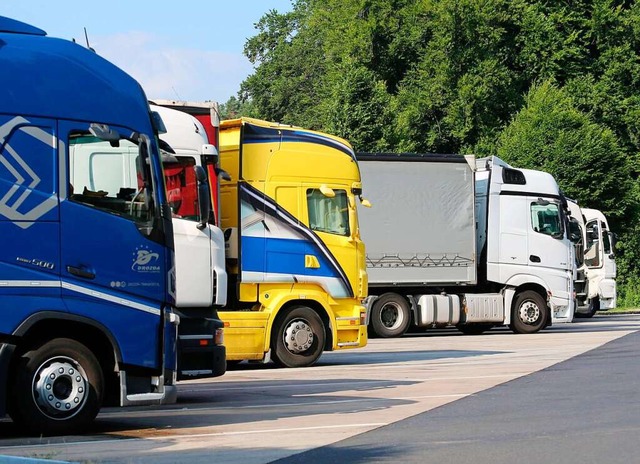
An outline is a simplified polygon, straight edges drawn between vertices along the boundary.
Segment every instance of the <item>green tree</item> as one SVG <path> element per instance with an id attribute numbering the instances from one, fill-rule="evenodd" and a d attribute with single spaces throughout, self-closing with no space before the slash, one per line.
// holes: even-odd
<path id="1" fill-rule="evenodd" d="M 387 110 L 389 98 L 383 81 L 376 79 L 372 72 L 363 67 L 355 65 L 345 65 L 340 79 L 332 89 L 332 97 L 327 105 L 326 112 L 327 121 L 324 127 L 330 133 L 338 134 L 350 141 L 357 151 L 370 150 L 384 151 L 389 148 L 384 138 L 385 128 L 389 125 Z"/>
<path id="2" fill-rule="evenodd" d="M 257 116 L 255 106 L 251 101 L 247 101 L 243 102 L 234 96 L 232 96 L 224 103 L 220 104 L 219 109 L 221 119 L 233 119 L 241 117 L 253 117 Z"/>
<path id="3" fill-rule="evenodd" d="M 244 50 L 246 56 L 256 68 L 255 72 L 242 83 L 239 95 L 242 102 L 251 102 L 255 107 L 257 116 L 270 120 L 312 128 L 320 128 L 319 109 L 322 103 L 321 93 L 323 89 L 322 81 L 325 73 L 324 58 L 322 51 L 322 35 L 317 34 L 316 29 L 306 21 L 313 1 L 300 0 L 295 3 L 292 11 L 281 15 L 272 9 L 256 23 L 258 34 L 247 41 Z"/>
<path id="4" fill-rule="evenodd" d="M 436 2 L 422 2 L 423 20 L 417 27 L 424 30 L 422 45 L 414 65 L 403 80 L 393 109 L 398 116 L 396 125 L 393 129 L 397 146 L 400 150 L 447 152 L 473 152 L 478 144 L 490 151 L 492 143 L 486 140 L 495 140 L 498 132 L 508 121 L 511 115 L 521 104 L 525 84 L 517 68 L 516 42 L 523 5 L 521 1 L 504 1 L 451 0 Z"/>
<path id="5" fill-rule="evenodd" d="M 613 131 L 593 121 L 591 117 L 579 110 L 567 92 L 547 81 L 532 88 L 526 97 L 523 109 L 519 111 L 498 139 L 497 155 L 514 166 L 543 170 L 552 174 L 566 194 L 579 202 L 601 210 L 617 225 L 624 221 L 633 206 L 634 183 L 631 176 L 632 168 Z"/>

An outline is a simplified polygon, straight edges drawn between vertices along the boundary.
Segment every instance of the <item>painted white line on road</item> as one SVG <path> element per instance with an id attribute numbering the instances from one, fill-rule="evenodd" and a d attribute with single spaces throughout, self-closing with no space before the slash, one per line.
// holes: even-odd
<path id="1" fill-rule="evenodd" d="M 215 411 L 251 409 L 262 409 L 300 406 L 302 403 L 305 407 L 310 406 L 337 404 L 353 403 L 362 402 L 375 402 L 430 398 L 436 399 L 441 398 L 459 398 L 472 395 L 474 393 L 462 393 L 460 394 L 453 394 L 431 395 L 411 397 L 393 397 L 383 398 L 377 397 L 365 398 L 359 398 L 340 400 L 314 401 L 313 402 L 279 403 L 262 404 L 239 406 L 229 406 L 194 408 L 168 409 L 162 409 L 151 411 L 138 411 L 134 412 L 130 410 L 126 412 L 126 417 L 162 416 L 181 413 L 188 411 L 200 412 Z M 117 412 L 101 412 L 98 418 L 108 416 L 125 415 L 123 411 Z M 303 398 L 301 394 L 298 398 Z"/>
<path id="2" fill-rule="evenodd" d="M 28 445 L 20 445 L 8 447 L 0 447 L 0 453 L 11 450 L 37 448 L 48 447 L 46 448 L 64 446 L 64 447 L 80 445 L 111 444 L 126 442 L 154 440 L 158 441 L 163 440 L 169 440 L 179 438 L 198 438 L 220 436 L 226 436 L 252 434 L 282 432 L 294 432 L 320 430 L 351 428 L 360 428 L 379 427 L 389 425 L 389 423 L 375 422 L 377 423 L 346 424 L 342 425 L 333 425 L 306 427 L 249 430 L 230 432 L 215 432 L 195 434 L 178 434 L 162 436 L 121 438 L 106 440 L 97 440 L 93 441 L 89 440 L 73 442 L 66 442 Z"/>
<path id="3" fill-rule="evenodd" d="M 467 376 L 445 377 L 434 377 L 418 379 L 404 379 L 418 382 L 435 381 L 467 380 L 490 379 L 496 378 L 511 377 L 516 377 L 520 376 L 527 375 L 534 373 L 536 371 L 526 371 L 528 372 L 512 373 L 507 373 L 490 375 L 474 376 Z"/>
<path id="4" fill-rule="evenodd" d="M 542 355 L 547 359 L 560 361 L 564 361 L 610 341 L 606 340 L 599 345 L 584 350 L 580 350 L 569 356 L 565 353 L 559 353 L 546 348 L 542 349 L 521 350 L 525 355 L 520 357 L 518 353 L 507 351 L 498 353 L 475 356 L 471 359 L 467 357 L 452 357 L 446 356 L 416 361 L 378 362 L 368 362 L 368 364 L 346 364 L 316 365 L 310 368 L 316 371 L 329 374 L 332 370 L 339 371 L 346 367 L 352 372 L 379 370 L 383 364 L 385 370 L 413 368 L 425 368 L 459 366 L 464 367 L 482 365 L 493 365 L 503 363 L 505 359 L 513 359 L 528 356 L 538 358 Z M 235 378 L 235 372 L 242 376 L 261 377 L 274 375 L 274 369 L 267 368 L 263 370 L 256 369 L 228 371 L 225 375 L 225 379 Z M 295 373 L 295 369 L 281 368 L 280 373 L 284 374 Z M 194 385 L 210 382 L 207 378 L 199 381 L 193 381 Z"/>
<path id="5" fill-rule="evenodd" d="M 408 397 L 397 397 L 392 399 L 399 400 L 404 400 L 427 399 L 450 398 L 462 398 L 475 395 L 472 393 L 464 393 L 462 394 L 439 395 L 410 396 Z"/>
<path id="6" fill-rule="evenodd" d="M 320 430 L 338 429 L 347 428 L 379 427 L 389 425 L 389 422 L 383 423 L 369 423 L 355 424 L 333 425 L 306 427 L 283 428 L 273 429 L 263 429 L 228 432 L 215 432 L 198 434 L 180 435 L 174 435 L 166 437 L 150 437 L 149 440 L 160 440 L 170 438 L 174 438 L 178 436 L 182 438 L 196 438 L 218 436 L 226 436 L 250 434 L 281 432 L 294 432 Z"/>
<path id="7" fill-rule="evenodd" d="M 395 384 L 398 382 L 416 382 L 439 381 L 462 380 L 471 380 L 486 379 L 528 375 L 532 373 L 528 371 L 519 373 L 509 373 L 478 376 L 440 377 L 419 378 L 421 379 L 409 378 L 382 380 L 360 381 L 338 382 L 303 384 L 293 385 L 295 384 L 263 385 L 261 386 L 249 385 L 241 387 L 227 387 L 217 384 L 213 387 L 202 385 L 201 388 L 180 389 L 178 393 L 194 393 L 223 391 L 231 391 L 248 390 L 255 394 L 256 389 L 275 389 L 290 388 L 290 389 L 315 387 L 338 386 L 344 385 L 352 387 L 357 387 L 358 385 L 371 384 Z"/>
<path id="8" fill-rule="evenodd" d="M 256 389 L 271 389 L 294 388 L 304 388 L 330 386 L 339 386 L 343 385 L 350 386 L 355 386 L 367 384 L 372 384 L 383 383 L 385 384 L 397 382 L 391 379 L 386 380 L 382 379 L 380 380 L 366 380 L 362 381 L 356 380 L 345 382 L 310 383 L 304 384 L 287 384 L 269 385 L 257 386 L 252 384 L 250 385 L 239 387 L 227 387 L 223 385 L 217 384 L 213 387 L 205 385 L 201 385 L 201 388 L 196 388 L 186 389 L 180 388 L 179 393 L 212 391 L 225 391 L 250 390 L 255 394 Z M 245 383 L 252 383 L 255 381 L 248 381 Z M 263 382 L 262 380 L 258 382 Z"/>

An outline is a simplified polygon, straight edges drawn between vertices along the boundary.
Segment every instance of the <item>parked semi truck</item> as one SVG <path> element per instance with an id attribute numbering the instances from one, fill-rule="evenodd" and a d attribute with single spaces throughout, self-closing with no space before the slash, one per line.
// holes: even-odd
<path id="1" fill-rule="evenodd" d="M 224 239 L 221 229 L 208 222 L 212 212 L 206 171 L 194 161 L 210 157 L 217 158 L 217 149 L 196 132 L 194 122 L 204 132 L 202 125 L 187 114 L 175 111 L 171 121 L 174 127 L 173 132 L 184 128 L 185 137 L 181 140 L 166 140 L 166 128 L 158 110 L 165 109 L 151 105 L 152 116 L 159 133 L 161 156 L 165 180 L 167 200 L 171 210 L 174 241 L 175 274 L 174 310 L 180 318 L 178 329 L 178 380 L 220 376 L 226 372 L 225 348 L 223 344 L 223 323 L 217 316 L 215 307 L 226 303 L 227 285 L 224 257 Z M 91 197 L 98 203 L 113 203 L 112 196 L 120 200 L 133 200 L 140 195 L 137 167 L 137 146 L 124 142 L 113 144 L 107 141 L 95 141 L 72 146 L 69 159 L 70 181 L 76 191 L 70 198 L 82 202 Z"/>
<path id="2" fill-rule="evenodd" d="M 199 339 L 190 340 L 179 352 L 178 331 L 180 319 L 174 308 L 175 282 L 171 213 L 164 187 L 163 171 L 153 120 L 144 92 L 134 79 L 95 53 L 69 41 L 47 37 L 45 31 L 21 22 L 0 16 L 0 144 L 0 229 L 4 242 L 0 256 L 0 415 L 8 412 L 15 422 L 33 434 L 54 434 L 81 431 L 93 420 L 102 405 L 139 405 L 175 402 L 177 378 L 190 373 L 178 370 L 197 358 L 213 362 L 209 346 L 202 348 Z M 107 141 L 109 145 L 128 147 L 136 156 L 132 176 L 137 180 L 133 196 L 127 184 L 110 191 L 93 190 L 73 183 L 91 167 L 95 182 L 123 175 L 106 155 L 84 160 L 85 146 Z"/>
<path id="3" fill-rule="evenodd" d="M 588 208 L 581 208 L 576 201 L 569 200 L 568 203 L 571 214 L 570 223 L 575 250 L 577 278 L 574 284 L 576 295 L 576 305 L 575 312 L 577 317 L 591 317 L 599 310 L 604 311 L 615 308 L 617 296 L 616 287 L 616 267 L 614 251 L 614 236 L 609 227 L 607 219 L 601 211 Z"/>
<path id="4" fill-rule="evenodd" d="M 244 118 L 222 122 L 220 128 L 220 165 L 217 170 L 207 166 L 214 192 L 220 169 L 229 175 L 228 180 L 220 179 L 220 200 L 219 223 L 227 238 L 226 258 L 229 277 L 228 304 L 217 312 L 225 324 L 225 341 L 228 361 L 274 361 L 281 366 L 298 367 L 312 365 L 323 351 L 361 347 L 367 343 L 367 312 L 362 303 L 367 287 L 363 245 L 359 233 L 356 204 L 362 189 L 357 163 L 352 149 L 346 141 L 329 135 L 290 126 Z M 158 104 L 194 114 L 206 112 L 197 109 L 197 104 L 162 100 L 152 100 Z M 167 137 L 173 134 L 168 113 L 160 112 L 167 127 Z"/>
<path id="5" fill-rule="evenodd" d="M 401 336 L 411 325 L 422 328 L 455 326 L 464 333 L 479 334 L 497 325 L 508 325 L 515 333 L 534 333 L 552 323 L 571 321 L 573 317 L 572 282 L 573 248 L 566 232 L 565 200 L 552 176 L 543 172 L 513 168 L 496 157 L 476 160 L 473 156 L 371 154 L 359 153 L 357 157 L 367 195 L 374 207 L 360 212 L 361 234 L 367 248 L 366 260 L 369 282 L 367 305 L 371 308 L 370 329 L 376 336 L 387 337 Z"/>

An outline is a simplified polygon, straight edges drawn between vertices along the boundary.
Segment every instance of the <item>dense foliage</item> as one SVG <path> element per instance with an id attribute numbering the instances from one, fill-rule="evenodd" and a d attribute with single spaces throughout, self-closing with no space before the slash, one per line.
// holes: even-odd
<path id="1" fill-rule="evenodd" d="M 640 5 L 634 0 L 293 0 L 293 11 L 282 14 L 270 10 L 256 25 L 257 35 L 247 41 L 244 52 L 255 66 L 255 72 L 242 83 L 238 97 L 225 105 L 235 112 L 331 132 L 346 138 L 360 151 L 401 151 L 496 154 L 516 166 L 543 169 L 553 174 L 567 195 L 578 200 L 581 205 L 600 209 L 611 219 L 612 229 L 620 235 L 618 263 L 621 303 L 640 305 L 640 239 L 638 234 L 640 214 L 637 177 L 640 148 Z"/>

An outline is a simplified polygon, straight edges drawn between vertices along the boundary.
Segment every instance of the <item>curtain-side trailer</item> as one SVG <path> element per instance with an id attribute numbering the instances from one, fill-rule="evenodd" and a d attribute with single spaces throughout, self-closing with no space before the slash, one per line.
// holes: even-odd
<path id="1" fill-rule="evenodd" d="M 412 325 L 424 328 L 454 325 L 464 333 L 479 334 L 497 325 L 508 325 L 515 333 L 534 333 L 552 323 L 572 321 L 573 315 L 572 293 L 573 249 L 567 235 L 566 202 L 552 176 L 543 172 L 513 168 L 496 157 L 481 160 L 458 155 L 360 154 L 358 158 L 365 194 L 374 207 L 360 211 L 361 235 L 365 243 L 369 290 L 367 305 L 371 308 L 370 331 L 381 337 L 400 336 Z"/>

